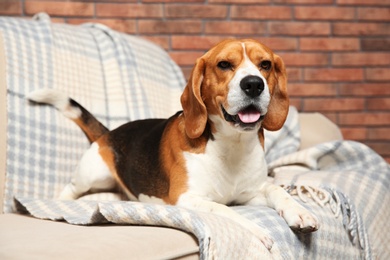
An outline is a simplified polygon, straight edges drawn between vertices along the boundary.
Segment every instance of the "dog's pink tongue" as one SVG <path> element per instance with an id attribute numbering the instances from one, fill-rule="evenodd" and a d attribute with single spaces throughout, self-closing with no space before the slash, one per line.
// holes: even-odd
<path id="1" fill-rule="evenodd" d="M 260 116 L 261 116 L 260 112 L 259 112 L 255 110 L 245 110 L 243 111 L 238 113 L 238 115 L 240 119 L 243 123 L 253 123 L 259 120 Z"/>

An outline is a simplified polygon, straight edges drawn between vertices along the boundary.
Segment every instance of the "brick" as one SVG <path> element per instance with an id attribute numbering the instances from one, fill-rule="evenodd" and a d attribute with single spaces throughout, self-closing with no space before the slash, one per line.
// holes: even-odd
<path id="1" fill-rule="evenodd" d="M 181 50 L 207 50 L 219 42 L 225 39 L 226 39 L 226 37 L 220 36 L 182 36 L 176 35 L 178 36 L 173 36 L 171 37 L 171 41 L 172 49 Z"/>
<path id="2" fill-rule="evenodd" d="M 268 3 L 271 1 L 269 0 L 209 0 L 208 3 L 226 4 L 255 4 L 264 3 Z"/>
<path id="3" fill-rule="evenodd" d="M 367 139 L 370 140 L 385 140 L 390 141 L 390 129 L 388 128 L 380 127 L 376 127 L 378 128 L 369 128 L 368 131 L 368 135 Z"/>
<path id="4" fill-rule="evenodd" d="M 347 126 L 390 126 L 390 113 L 380 112 L 382 113 L 374 112 L 367 113 L 359 112 L 354 112 L 350 113 L 342 112 L 338 114 L 338 121 L 340 125 Z"/>
<path id="5" fill-rule="evenodd" d="M 271 35 L 285 35 L 306 36 L 310 36 L 319 35 L 317 36 L 326 35 L 330 35 L 331 30 L 330 23 L 322 22 L 314 22 L 310 23 L 304 22 L 270 22 L 269 27 L 269 31 Z"/>
<path id="6" fill-rule="evenodd" d="M 36 1 L 25 1 L 25 13 L 31 15 L 35 14 L 39 12 L 45 12 L 53 16 L 90 16 L 94 15 L 94 3 L 72 2 L 45 1 L 44 2 Z"/>
<path id="7" fill-rule="evenodd" d="M 390 81 L 390 77 L 389 68 L 367 68 L 365 72 L 365 76 L 367 80 L 372 81 Z"/>
<path id="8" fill-rule="evenodd" d="M 378 153 L 380 155 L 384 157 L 385 156 L 390 156 L 390 144 L 388 141 L 387 143 L 381 142 L 363 142 L 367 145 L 372 149 Z"/>
<path id="9" fill-rule="evenodd" d="M 142 0 L 142 3 L 202 3 L 205 1 L 203 0 Z M 136 2 L 139 0 L 134 0 L 132 1 Z M 128 0 L 123 0 L 126 1 Z"/>
<path id="10" fill-rule="evenodd" d="M 159 18 L 163 17 L 163 10 L 161 5 L 157 4 L 146 4 L 142 5 L 138 4 L 118 4 L 96 3 L 96 15 L 99 17 L 113 17 L 136 18 Z"/>
<path id="11" fill-rule="evenodd" d="M 141 37 L 152 42 L 158 45 L 164 49 L 167 50 L 169 50 L 170 46 L 170 41 L 168 36 L 143 36 Z"/>
<path id="12" fill-rule="evenodd" d="M 305 111 L 333 111 L 337 112 L 342 111 L 358 111 L 364 109 L 365 104 L 365 100 L 362 98 L 317 98 L 313 99 L 309 98 L 311 99 L 305 99 L 304 102 L 304 107 Z"/>
<path id="13" fill-rule="evenodd" d="M 201 21 L 191 20 L 182 20 L 179 22 L 175 21 L 151 20 L 138 20 L 138 27 L 139 33 L 144 34 L 183 34 L 181 33 L 190 34 L 197 34 L 201 32 L 202 25 Z"/>
<path id="14" fill-rule="evenodd" d="M 369 98 L 371 99 L 367 99 L 367 109 L 372 110 L 389 110 L 390 108 L 390 98 Z M 389 133 L 390 135 L 390 132 Z"/>
<path id="15" fill-rule="evenodd" d="M 361 41 L 361 47 L 363 51 L 390 51 L 390 38 L 372 38 L 374 39 L 368 38 L 363 38 Z"/>
<path id="16" fill-rule="evenodd" d="M 333 4 L 333 0 L 274 0 L 275 3 L 282 4 L 311 4 L 315 5 L 324 4 Z"/>
<path id="17" fill-rule="evenodd" d="M 329 63 L 329 55 L 324 53 L 279 53 L 279 54 L 287 66 L 321 66 L 328 65 Z"/>
<path id="18" fill-rule="evenodd" d="M 21 2 L 16 2 L 10 1 L 12 2 L 1 2 L 0 5 L 0 15 L 21 15 L 22 13 L 22 7 Z"/>
<path id="19" fill-rule="evenodd" d="M 54 23 L 66 23 L 66 20 L 70 18 L 64 19 L 66 18 L 54 17 L 50 17 L 50 21 Z"/>
<path id="20" fill-rule="evenodd" d="M 290 51 L 297 50 L 298 48 L 298 42 L 296 38 L 292 37 L 279 37 L 281 38 L 275 37 L 252 37 L 265 45 L 274 51 Z"/>
<path id="21" fill-rule="evenodd" d="M 337 0 L 336 4 L 337 3 L 339 5 L 371 5 L 369 6 L 376 5 L 390 5 L 389 1 L 379 0 Z"/>
<path id="22" fill-rule="evenodd" d="M 339 87 L 339 93 L 340 95 L 349 96 L 377 96 L 390 95 L 390 91 L 389 84 L 387 83 L 363 83 L 355 84 L 357 83 L 349 84 L 351 83 L 347 84 L 341 84 Z"/>
<path id="23" fill-rule="evenodd" d="M 337 125 L 337 120 L 338 114 L 333 112 L 328 112 L 324 111 L 320 113 Z"/>
<path id="24" fill-rule="evenodd" d="M 298 20 L 351 20 L 355 18 L 355 9 L 350 7 L 328 7 L 318 6 L 312 7 L 302 6 L 298 6 L 294 8 L 294 17 Z"/>
<path id="25" fill-rule="evenodd" d="M 227 7 L 219 5 L 166 5 L 165 8 L 165 16 L 168 18 L 227 18 Z"/>
<path id="26" fill-rule="evenodd" d="M 291 7 L 281 6 L 270 6 L 248 5 L 235 5 L 231 7 L 230 15 L 232 19 L 244 19 L 267 20 L 290 20 L 292 17 L 292 11 Z"/>
<path id="27" fill-rule="evenodd" d="M 231 36 L 238 35 L 243 35 L 264 34 L 266 31 L 266 24 L 261 22 L 255 22 L 229 21 L 213 21 L 205 23 L 205 34 L 227 35 Z"/>
<path id="28" fill-rule="evenodd" d="M 290 106 L 293 106 L 299 110 L 299 111 L 302 110 L 302 99 L 300 98 L 295 98 L 293 97 L 289 99 Z"/>
<path id="29" fill-rule="evenodd" d="M 139 1 L 137 0 L 112 0 L 114 1 L 106 0 L 93 0 L 95 1 L 89 0 L 79 0 L 82 2 L 106 2 L 123 3 L 136 3 Z M 33 0 L 26 0 L 29 1 L 35 1 Z M 72 1 L 72 0 L 68 0 L 68 1 Z M 145 2 L 144 0 L 141 2 Z M 74 1 L 78 1 L 76 0 L 74 0 Z M 63 1 L 65 0 L 61 0 Z"/>
<path id="30" fill-rule="evenodd" d="M 207 50 L 214 45 L 223 40 L 230 37 L 224 36 L 186 36 L 176 35 L 172 37 L 172 48 L 180 50 L 191 50 L 189 49 L 198 50 Z M 274 51 L 287 51 L 296 50 L 298 45 L 296 38 L 280 38 L 264 37 L 266 38 L 250 37 L 253 39 L 257 40 L 263 44 L 270 48 Z"/>
<path id="31" fill-rule="evenodd" d="M 194 66 L 190 66 L 186 65 L 188 66 L 180 66 L 181 69 L 186 80 L 188 81 L 189 78 L 191 74 L 193 67 Z"/>
<path id="32" fill-rule="evenodd" d="M 345 23 L 341 22 L 339 23 L 334 23 L 333 26 L 333 31 L 334 35 L 344 35 L 348 36 L 352 35 L 359 36 L 385 36 L 390 35 L 390 23 Z"/>
<path id="33" fill-rule="evenodd" d="M 390 21 L 390 8 L 385 8 L 381 7 L 383 8 L 358 8 L 358 12 L 357 15 L 359 20 L 378 21 Z"/>
<path id="34" fill-rule="evenodd" d="M 349 140 L 354 140 L 359 141 L 366 140 L 367 136 L 367 129 L 362 127 L 341 127 L 340 129 L 342 133 L 344 139 Z"/>
<path id="35" fill-rule="evenodd" d="M 355 38 L 324 38 L 320 37 L 322 38 L 301 38 L 299 41 L 299 45 L 301 50 L 308 51 L 344 51 L 359 50 L 360 48 L 360 43 L 359 39 Z"/>
<path id="36" fill-rule="evenodd" d="M 290 83 L 294 82 L 298 82 L 302 81 L 302 70 L 299 68 L 295 68 L 287 67 L 286 69 L 288 78 L 288 82 Z"/>
<path id="37" fill-rule="evenodd" d="M 390 53 L 382 52 L 378 52 L 360 53 L 352 52 L 350 53 L 342 53 L 332 54 L 332 64 L 336 66 L 376 66 L 374 65 L 381 66 L 390 65 Z"/>
<path id="38" fill-rule="evenodd" d="M 170 52 L 169 54 L 172 59 L 180 66 L 193 66 L 198 58 L 202 56 L 205 53 L 203 52 L 194 52 L 196 51 L 188 52 L 182 51 L 180 52 Z"/>
<path id="39" fill-rule="evenodd" d="M 89 22 L 96 23 L 100 23 L 105 25 L 115 30 L 126 33 L 130 33 L 133 34 L 137 32 L 136 25 L 136 21 L 134 20 L 113 19 L 81 19 L 69 18 L 71 19 L 67 19 L 67 23 L 72 24 L 81 24 Z"/>
<path id="40" fill-rule="evenodd" d="M 288 92 L 290 96 L 295 97 L 295 96 L 300 97 L 315 97 L 332 96 L 332 97 L 337 95 L 337 85 L 332 83 L 328 84 L 314 83 L 289 83 L 288 86 Z"/>
<path id="41" fill-rule="evenodd" d="M 307 81 L 316 81 L 321 82 L 334 81 L 338 82 L 339 81 L 361 81 L 364 79 L 363 70 L 361 69 L 339 68 L 327 69 L 329 68 L 313 68 L 311 69 L 305 69 L 304 74 L 304 79 Z"/>

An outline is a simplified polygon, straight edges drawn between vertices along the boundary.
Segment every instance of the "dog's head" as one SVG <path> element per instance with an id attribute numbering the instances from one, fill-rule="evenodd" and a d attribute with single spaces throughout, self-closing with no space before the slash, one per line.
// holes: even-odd
<path id="1" fill-rule="evenodd" d="M 269 48 L 254 40 L 226 40 L 216 45 L 201 57 L 197 61 L 181 99 L 185 121 L 186 134 L 191 138 L 196 138 L 203 134 L 208 120 L 212 125 L 211 129 L 217 131 L 237 131 L 241 132 L 256 131 L 263 127 L 268 130 L 277 130 L 281 128 L 287 116 L 289 102 L 287 92 L 287 78 L 284 64 L 281 58 L 272 52 Z"/>

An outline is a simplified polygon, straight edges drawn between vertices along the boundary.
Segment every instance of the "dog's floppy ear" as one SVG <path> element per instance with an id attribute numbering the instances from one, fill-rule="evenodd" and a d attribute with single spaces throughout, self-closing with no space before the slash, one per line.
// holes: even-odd
<path id="1" fill-rule="evenodd" d="M 181 102 L 183 110 L 185 123 L 185 129 L 187 136 L 193 139 L 198 137 L 202 135 L 206 126 L 207 120 L 207 112 L 206 107 L 202 99 L 201 94 L 201 86 L 203 81 L 205 68 L 205 63 L 203 58 L 199 58 L 196 62 L 188 82 L 181 97 Z"/>
<path id="2" fill-rule="evenodd" d="M 283 61 L 278 55 L 274 54 L 274 60 L 275 64 L 274 69 L 274 74 L 275 80 L 273 80 L 274 87 L 270 89 L 271 98 L 267 113 L 264 120 L 262 125 L 265 129 L 273 131 L 278 130 L 282 127 L 286 119 L 288 113 L 289 105 L 289 100 L 287 90 L 287 76 L 285 67 Z"/>

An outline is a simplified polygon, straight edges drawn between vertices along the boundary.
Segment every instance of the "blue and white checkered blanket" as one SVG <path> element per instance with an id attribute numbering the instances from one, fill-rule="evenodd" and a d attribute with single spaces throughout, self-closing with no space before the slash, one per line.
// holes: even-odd
<path id="1" fill-rule="evenodd" d="M 390 190 L 390 167 L 380 156 L 363 144 L 347 141 L 325 143 L 302 151 L 298 151 L 300 136 L 296 110 L 291 108 L 287 122 L 280 131 L 266 134 L 266 154 L 272 181 L 285 187 L 297 200 L 316 214 L 321 222 L 321 229 L 311 234 L 295 234 L 273 209 L 262 207 L 234 206 L 235 210 L 266 229 L 275 242 L 270 252 L 248 231 L 226 218 L 171 206 L 165 206 L 125 201 L 88 200 L 60 201 L 54 199 L 69 180 L 81 154 L 88 146 L 86 139 L 75 126 L 50 107 L 33 107 L 28 105 L 24 98 L 27 93 L 37 88 L 51 87 L 65 91 L 82 103 L 110 128 L 129 120 L 148 117 L 165 117 L 176 111 L 181 90 L 185 83 L 177 67 L 164 52 L 148 42 L 114 32 L 100 25 L 87 25 L 79 27 L 51 24 L 47 17 L 41 15 L 37 22 L 0 18 L 0 29 L 4 35 L 7 59 L 8 111 L 7 178 L 5 211 L 11 212 L 13 200 L 17 210 L 41 219 L 64 220 L 72 224 L 85 225 L 108 223 L 167 226 L 192 233 L 198 238 L 201 258 L 236 259 L 390 259 Z"/>

